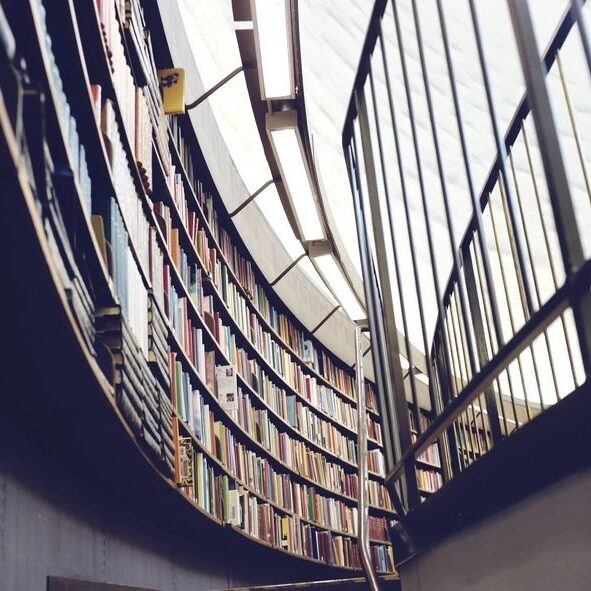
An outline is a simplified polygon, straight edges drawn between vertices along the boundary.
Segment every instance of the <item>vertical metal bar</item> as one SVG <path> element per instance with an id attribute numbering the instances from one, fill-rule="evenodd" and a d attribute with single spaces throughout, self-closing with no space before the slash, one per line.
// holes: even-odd
<path id="1" fill-rule="evenodd" d="M 484 441 L 487 453 L 492 447 L 489 441 L 489 435 L 491 435 L 490 430 L 490 421 L 489 423 L 489 427 L 487 427 L 484 418 L 485 411 L 484 410 L 485 406 L 482 402 L 482 395 L 478 399 L 478 404 L 480 409 L 479 414 L 481 421 L 482 428 L 484 436 Z M 499 432 L 500 430 L 500 424 L 499 426 Z M 493 444 L 494 447 L 494 441 Z"/>
<path id="2" fill-rule="evenodd" d="M 564 94 L 570 121 L 576 145 L 578 155 L 588 196 L 591 201 L 591 184 L 584 154 L 573 105 L 571 100 L 570 95 L 559 52 L 557 50 L 556 57 L 556 61 Z"/>
<path id="3" fill-rule="evenodd" d="M 439 455 L 440 463 L 442 469 L 443 483 L 448 481 L 452 478 L 453 470 L 455 466 L 452 462 L 453 453 L 456 453 L 455 445 L 455 437 L 454 433 L 451 429 L 447 429 L 445 433 L 438 438 L 437 447 Z M 433 388 L 439 392 L 439 396 L 443 401 L 447 400 L 442 391 L 442 387 L 439 381 L 439 377 L 435 363 L 437 358 L 436 345 L 436 335 L 434 335 L 434 344 L 432 356 L 429 361 L 432 365 L 431 374 L 434 380 Z"/>
<path id="4" fill-rule="evenodd" d="M 486 298 L 483 285 L 483 273 L 481 267 L 478 246 L 476 242 L 472 242 L 472 247 L 474 251 L 474 259 L 476 262 L 476 274 L 478 278 L 478 285 L 482 299 L 482 307 L 484 308 L 485 318 L 487 313 Z M 499 397 L 499 405 L 501 408 L 501 415 L 503 418 L 503 425 L 505 428 L 505 435 L 509 435 L 509 430 L 507 426 L 507 417 L 505 411 L 505 406 L 503 402 L 503 395 L 499 379 L 495 380 L 497 388 L 497 392 Z M 492 333 L 489 321 L 485 322 L 487 333 L 490 344 L 490 350 L 494 351 L 492 340 Z M 490 386 L 493 390 L 493 396 L 494 394 L 494 386 Z M 464 264 L 468 265 L 469 263 L 465 261 Z M 473 264 L 470 268 L 474 269 Z M 472 258 L 470 254 L 470 263 Z M 496 397 L 495 399 L 495 407 L 496 405 Z"/>
<path id="5" fill-rule="evenodd" d="M 533 297 L 529 305 L 524 298 L 524 292 L 520 282 L 520 275 L 519 260 L 517 254 L 517 246 L 515 238 L 515 234 L 512 228 L 512 224 L 507 197 L 507 185 L 499 175 L 498 180 L 502 208 L 510 249 L 511 249 L 513 268 L 518 285 L 519 299 L 521 305 L 521 309 L 525 322 L 529 318 L 529 314 L 534 311 Z M 524 249 L 527 251 L 526 244 L 523 244 Z M 523 273 L 527 272 L 523 266 Z M 527 263 L 524 259 L 524 265 Z M 518 223 L 516 218 L 515 223 Z"/>
<path id="6" fill-rule="evenodd" d="M 458 301 L 458 297 L 456 294 L 457 285 L 453 292 L 453 300 L 456 316 L 460 338 L 460 343 L 462 354 L 462 360 L 466 376 L 466 383 L 474 376 L 474 371 L 469 365 L 466 361 L 466 350 L 467 346 L 466 342 L 465 333 L 466 333 L 465 328 L 462 323 L 462 319 L 460 313 Z"/>
<path id="7" fill-rule="evenodd" d="M 409 240 L 409 247 L 413 272 L 414 285 L 418 304 L 422 338 L 425 356 L 429 352 L 427 332 L 424 311 L 422 303 L 422 294 L 421 283 L 419 277 L 414 235 L 411 220 L 410 209 L 408 201 L 408 196 L 404 171 L 404 163 L 399 138 L 397 122 L 394 106 L 388 67 L 385 58 L 385 46 L 381 29 L 379 30 L 380 47 L 383 58 L 383 62 L 388 99 L 390 117 L 392 124 L 392 131 L 395 147 L 398 167 L 400 174 L 401 193 L 405 214 L 405 218 Z M 429 375 L 429 380 L 431 383 L 431 378 Z M 393 220 L 389 223 L 393 224 Z"/>
<path id="8" fill-rule="evenodd" d="M 457 385 L 456 381 L 459 370 L 456 369 L 454 351 L 451 338 L 452 338 L 450 331 L 442 331 L 441 340 L 442 338 L 442 349 L 445 351 L 449 351 L 448 355 L 443 355 L 443 361 L 442 365 L 445 369 L 449 378 L 449 382 L 454 385 L 451 391 L 452 397 L 455 397 L 454 389 L 457 389 Z M 457 425 L 461 445 L 462 449 L 467 449 L 467 443 L 465 439 L 465 432 Z M 447 318 L 443 320 L 446 322 Z M 458 422 L 461 420 L 459 417 Z"/>
<path id="9" fill-rule="evenodd" d="M 391 397 L 391 383 L 383 362 L 387 359 L 385 349 L 385 342 L 377 288 L 372 270 L 371 254 L 364 210 L 362 189 L 358 165 L 356 160 L 357 150 L 355 137 L 352 132 L 350 146 L 344 146 L 347 155 L 349 180 L 352 188 L 353 201 L 365 294 L 372 344 L 372 356 L 378 389 L 378 397 L 383 415 L 385 460 L 388 466 L 393 466 L 396 458 L 401 456 L 400 442 L 391 434 L 391 423 L 385 415 L 385 399 Z M 395 508 L 399 515 L 404 515 L 409 505 L 408 501 L 399 494 L 395 481 L 386 482 Z M 405 482 L 406 474 L 401 478 L 401 486 L 408 491 L 409 485 Z M 416 477 L 414 483 L 415 496 L 412 501 L 417 502 Z"/>
<path id="10" fill-rule="evenodd" d="M 460 375 L 461 391 L 463 388 L 467 382 L 464 376 L 459 355 L 459 340 L 456 329 L 455 317 L 453 311 L 453 306 L 450 299 L 449 309 L 450 307 L 450 313 L 451 331 L 453 335 L 453 341 L 455 345 L 457 360 L 458 358 L 458 370 Z M 469 418 L 466 411 L 465 413 L 460 414 L 458 418 L 462 423 L 462 429 L 465 435 L 467 433 L 466 442 L 469 442 L 471 451 L 475 449 L 472 432 L 469 428 Z M 464 417 L 465 414 L 466 420 Z"/>
<path id="11" fill-rule="evenodd" d="M 469 428 L 474 431 L 474 436 L 476 440 L 477 447 L 479 456 L 485 455 L 483 453 L 483 449 L 480 432 L 478 426 L 473 402 L 471 402 L 468 407 L 471 410 L 472 420 L 469 424 Z"/>
<path id="12" fill-rule="evenodd" d="M 446 331 L 452 366 L 451 369 L 454 382 L 457 393 L 461 392 L 463 385 L 463 379 L 458 355 L 457 342 L 457 338 L 455 332 L 455 326 L 453 320 L 453 312 L 450 301 L 448 308 L 449 310 L 449 330 Z M 463 457 L 464 460 L 469 459 L 469 456 L 463 456 L 469 452 L 471 445 L 465 426 L 463 414 L 460 414 L 457 419 L 457 424 L 462 443 Z M 447 316 L 445 320 L 447 323 Z"/>
<path id="13" fill-rule="evenodd" d="M 422 433 L 420 422 L 418 396 L 416 386 L 416 378 L 413 369 L 413 362 L 412 345 L 410 341 L 405 301 L 402 284 L 396 235 L 394 225 L 394 218 L 386 174 L 386 165 L 384 157 L 381 133 L 379 122 L 379 114 L 374 82 L 373 71 L 370 64 L 369 76 L 371 95 L 376 124 L 376 133 L 378 144 L 378 150 L 382 175 L 382 179 L 385 195 L 386 207 L 392 246 L 393 258 L 400 304 L 406 350 L 407 359 L 409 363 L 409 368 L 411 391 L 411 395 L 413 403 L 413 412 L 416 423 L 418 434 Z M 383 53 L 384 70 L 386 67 L 386 57 Z M 381 38 L 381 26 L 380 28 L 380 40 Z"/>
<path id="14" fill-rule="evenodd" d="M 553 211 L 567 277 L 578 270 L 585 260 L 569 186 L 548 94 L 545 83 L 545 72 L 541 64 L 527 0 L 509 0 L 509 6 L 529 99 L 538 138 Z M 579 340 L 581 355 L 586 376 L 591 376 L 591 295 L 586 288 L 572 304 Z"/>
<path id="15" fill-rule="evenodd" d="M 461 353 L 462 349 L 462 341 L 461 332 L 457 318 L 455 303 L 455 294 L 452 292 L 449 302 L 450 315 L 454 337 L 454 342 L 460 375 L 461 385 L 460 392 L 462 391 L 469 381 L 465 365 L 463 361 Z"/>
<path id="16" fill-rule="evenodd" d="M 442 340 L 441 333 L 436 333 L 434 351 L 434 364 L 438 370 L 437 374 L 438 382 L 442 391 L 442 398 L 445 400 L 451 400 L 451 385 L 449 381 L 450 371 L 445 365 L 445 358 L 442 350 L 446 345 Z M 451 467 L 451 474 L 459 473 L 464 468 L 458 449 L 458 435 L 455 421 L 448 431 L 448 435 L 450 451 Z"/>
<path id="17" fill-rule="evenodd" d="M 483 317 L 478 300 L 478 289 L 476 283 L 474 269 L 471 258 L 470 250 L 468 247 L 463 254 L 464 270 L 466 277 L 466 284 L 471 311 L 471 316 L 473 323 L 473 328 L 476 339 L 478 356 L 481 367 L 485 365 L 489 360 L 487 348 Z M 489 419 L 493 441 L 496 444 L 502 439 L 498 411 L 492 386 L 485 389 L 485 399 L 487 412 Z"/>
<path id="18" fill-rule="evenodd" d="M 543 211 L 532 158 L 528 139 L 524 123 L 522 125 L 522 130 L 530 174 L 536 201 L 537 212 L 540 218 L 545 247 L 548 258 L 554 290 L 558 289 L 558 283 L 555 265 L 551 250 L 549 236 Z M 567 329 L 566 322 L 563 315 L 560 315 L 561 322 L 567 348 L 572 375 L 576 376 L 571 343 L 569 331 Z M 560 399 L 560 393 L 557 385 L 557 398 Z M 551 358 L 551 349 L 548 354 Z"/>
<path id="19" fill-rule="evenodd" d="M 532 251 L 529 233 L 523 209 L 521 194 L 517 173 L 512 152 L 509 157 L 519 208 L 520 217 L 524 230 L 525 242 L 532 274 L 536 299 L 536 306 L 539 308 L 541 301 L 539 284 Z M 534 351 L 532 345 L 528 348 L 532 359 L 538 390 L 540 394 L 540 402 L 541 410 L 544 411 L 544 405 L 540 377 Z M 552 357 L 549 354 L 550 366 L 551 372 L 556 392 L 558 389 L 554 365 Z M 549 343 L 546 329 L 543 332 L 547 349 L 549 353 Z"/>
<path id="20" fill-rule="evenodd" d="M 445 339 L 446 347 L 445 351 L 448 353 L 449 361 L 450 380 L 453 385 L 452 392 L 452 397 L 456 397 L 462 389 L 462 379 L 459 367 L 459 361 L 457 361 L 457 349 L 450 333 L 450 330 L 446 330 L 441 332 Z M 448 316 L 446 315 L 443 321 L 446 325 L 451 324 L 451 319 L 448 323 Z M 451 318 L 451 307 L 448 306 L 449 314 Z"/>
<path id="21" fill-rule="evenodd" d="M 439 318 L 443 318 L 444 312 L 439 281 L 430 217 L 427 202 L 426 192 L 424 183 L 423 170 L 420 153 L 411 91 L 406 62 L 405 52 L 396 0 L 392 2 L 394 22 L 395 26 L 400 63 L 403 77 L 405 93 L 410 123 L 420 191 L 422 208 L 425 224 L 432 276 L 435 290 L 435 297 L 439 315 Z M 429 351 L 426 347 L 425 354 Z M 402 177 L 402 166 L 400 169 Z M 442 325 L 444 331 L 446 328 Z M 422 308 L 422 301 L 420 305 Z"/>
<path id="22" fill-rule="evenodd" d="M 365 171 L 372 224 L 379 282 L 382 295 L 382 305 L 385 342 L 385 351 L 387 355 L 385 366 L 389 368 L 389 377 L 392 387 L 392 398 L 386 402 L 392 407 L 388 409 L 393 419 L 395 434 L 399 439 L 401 451 L 405 451 L 412 445 L 406 398 L 402 375 L 398 337 L 394 306 L 394 298 L 390 277 L 388 259 L 388 248 L 383 223 L 387 215 L 383 210 L 383 206 L 379 196 L 367 108 L 364 90 L 359 88 L 356 94 L 356 103 L 365 167 Z M 407 468 L 407 480 L 411 470 L 414 476 L 414 457 L 409 462 Z M 408 493 L 411 499 L 413 495 L 411 483 L 411 489 Z"/>
<path id="23" fill-rule="evenodd" d="M 460 141 L 465 171 L 477 230 L 476 234 L 480 245 L 484 275 L 488 291 L 493 325 L 498 349 L 504 344 L 503 334 L 493 280 L 487 246 L 486 234 L 485 234 L 481 207 L 475 189 L 468 147 L 466 139 L 462 114 L 457 88 L 445 17 L 441 0 L 436 0 L 449 80 Z"/>
<path id="24" fill-rule="evenodd" d="M 496 251 L 497 256 L 501 273 L 502 284 L 510 322 L 511 333 L 514 335 L 516 331 L 510 295 L 501 251 L 499 238 L 497 230 L 497 225 L 494 214 L 494 206 L 491 194 L 489 201 L 489 209 Z M 527 392 L 527 387 L 524 378 L 520 355 L 516 357 L 526 405 L 526 410 L 528 421 L 532 419 Z M 507 367 L 507 373 L 509 381 L 511 382 L 511 371 Z M 499 177 L 499 187 L 502 197 L 502 189 L 500 183 L 500 175 Z"/>
<path id="25" fill-rule="evenodd" d="M 385 78 L 388 101 L 389 112 L 392 125 L 392 131 L 400 177 L 401 191 L 409 240 L 409 246 L 413 271 L 413 276 L 419 311 L 423 344 L 425 356 L 427 356 L 429 351 L 427 334 L 422 295 L 421 284 L 419 277 L 414 238 L 407 192 L 403 161 L 397 126 L 397 122 L 393 99 L 390 77 L 381 26 L 378 31 L 380 47 Z M 440 414 L 446 401 L 435 395 L 433 388 L 433 381 L 431 373 L 431 366 L 427 362 L 427 373 L 429 380 L 429 393 L 432 410 L 435 414 Z M 393 217 L 389 208 L 389 221 L 394 243 L 395 230 Z M 448 443 L 451 447 L 455 445 L 452 440 L 452 434 L 449 430 Z M 447 466 L 443 469 L 451 472 L 452 466 Z M 444 350 L 444 355 L 447 360 L 447 354 Z M 390 209 L 390 202 L 388 198 L 388 206 Z M 405 330 L 406 335 L 409 332 Z M 420 429 L 420 422 L 418 428 Z"/>
<path id="26" fill-rule="evenodd" d="M 472 375 L 474 375 L 476 368 L 474 348 L 468 315 L 468 309 L 466 291 L 466 287 L 461 269 L 461 262 L 455 238 L 453 218 L 449 201 L 446 178 L 441 153 L 431 94 L 428 72 L 424 52 L 422 34 L 416 0 L 412 0 L 412 5 L 415 28 L 422 75 L 434 149 L 436 157 L 438 173 L 444 206 L 449 240 L 454 266 L 457 271 L 460 306 L 463 325 L 466 331 L 466 342 Z"/>
<path id="27" fill-rule="evenodd" d="M 356 371 L 357 403 L 358 412 L 357 417 L 358 443 L 359 456 L 358 463 L 358 520 L 359 552 L 362 565 L 369 588 L 373 591 L 379 591 L 379 585 L 376 573 L 371 560 L 369 534 L 368 478 L 367 453 L 368 448 L 367 435 L 367 423 L 363 361 L 360 343 L 362 327 L 357 324 L 355 331 Z"/>
<path id="28" fill-rule="evenodd" d="M 526 303 L 528 312 L 528 319 L 532 311 L 532 301 L 530 288 L 523 257 L 523 244 L 520 229 L 517 223 L 513 193 L 509 184 L 506 167 L 507 153 L 505 144 L 499 130 L 495 105 L 488 73 L 488 67 L 486 61 L 475 0 L 468 0 L 477 47 L 480 65 L 487 101 L 499 163 L 500 174 L 506 189 L 510 222 L 517 256 L 516 263 L 519 269 L 517 276 L 519 288 Z"/>

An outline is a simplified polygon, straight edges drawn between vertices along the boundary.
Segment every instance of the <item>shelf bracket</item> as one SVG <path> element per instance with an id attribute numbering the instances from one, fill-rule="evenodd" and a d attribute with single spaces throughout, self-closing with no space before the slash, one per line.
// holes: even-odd
<path id="1" fill-rule="evenodd" d="M 243 71 L 250 69 L 252 69 L 252 65 L 241 65 L 232 71 L 226 76 L 217 83 L 211 88 L 199 97 L 190 103 L 186 104 L 185 110 L 188 111 L 193 109 L 206 100 L 214 93 L 220 88 L 224 86 L 228 82 L 238 74 Z"/>
<path id="2" fill-rule="evenodd" d="M 272 178 L 265 183 L 256 191 L 237 207 L 233 211 L 229 213 L 230 218 L 232 218 L 241 211 L 269 186 L 275 182 L 275 178 Z"/>
<path id="3" fill-rule="evenodd" d="M 280 273 L 276 279 L 269 283 L 272 288 L 299 263 L 303 258 L 307 256 L 306 253 L 303 253 L 295 259 L 285 270 Z"/>
<path id="4" fill-rule="evenodd" d="M 317 330 L 323 326 L 336 312 L 338 310 L 341 308 L 341 304 L 337 304 L 310 332 L 313 334 L 315 334 Z"/>

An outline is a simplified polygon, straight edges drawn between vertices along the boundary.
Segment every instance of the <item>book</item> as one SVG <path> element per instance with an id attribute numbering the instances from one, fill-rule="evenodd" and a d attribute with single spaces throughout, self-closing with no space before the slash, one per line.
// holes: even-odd
<path id="1" fill-rule="evenodd" d="M 238 398 L 237 377 L 235 369 L 231 364 L 226 366 L 219 366 L 215 368 L 217 394 L 221 407 L 229 414 L 233 417 L 237 417 L 238 407 Z"/>
<path id="2" fill-rule="evenodd" d="M 191 438 L 189 437 L 179 437 L 178 442 L 179 466 L 179 471 L 177 483 L 180 487 L 184 488 L 192 497 L 194 494 L 193 492 L 195 483 L 194 472 L 194 453 Z"/>

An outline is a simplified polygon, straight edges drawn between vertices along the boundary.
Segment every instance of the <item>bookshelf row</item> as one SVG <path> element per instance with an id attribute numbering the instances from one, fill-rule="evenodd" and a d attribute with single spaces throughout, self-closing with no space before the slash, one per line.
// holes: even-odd
<path id="1" fill-rule="evenodd" d="M 437 444 L 433 444 L 426 449 L 421 455 L 416 458 L 416 475 L 419 492 L 424 496 L 434 493 L 443 486 L 443 480 L 440 451 Z M 431 417 L 429 412 L 424 409 L 416 409 L 413 407 L 409 409 L 409 419 L 411 431 L 411 440 L 413 443 L 418 439 L 419 433 L 423 433 L 429 426 L 431 422 Z M 417 425 L 417 415 L 419 423 Z"/>
<path id="2" fill-rule="evenodd" d="M 188 142 L 183 139 L 181 118 L 172 116 L 168 119 L 171 144 L 167 148 L 161 140 L 156 142 L 160 172 L 164 175 L 168 191 L 162 196 L 171 198 L 167 204 L 174 213 L 175 233 L 169 246 L 177 264 L 181 265 L 181 259 L 199 266 L 215 287 L 224 311 L 229 310 L 237 328 L 248 334 L 242 335 L 254 350 L 285 382 L 287 386 L 302 393 L 306 374 L 322 382 L 355 406 L 353 374 L 337 367 L 325 350 L 318 351 L 312 340 L 306 339 L 285 314 L 280 314 L 270 303 L 264 287 L 256 278 L 252 263 L 243 256 L 228 232 L 221 226 L 213 198 L 194 173 L 197 168 Z M 139 137 L 143 139 L 143 132 L 137 133 L 142 123 L 148 125 L 150 119 L 146 114 L 146 98 L 134 85 L 134 75 L 126 59 L 120 22 L 123 9 L 116 5 L 113 10 L 110 2 L 98 2 L 99 16 L 113 75 L 109 81 L 120 104 L 129 105 L 121 109 L 123 127 L 129 138 Z M 147 189 L 151 194 L 152 168 L 144 163 L 150 158 L 136 149 L 136 161 L 141 170 L 145 172 L 143 179 Z M 161 112 L 151 118 L 157 140 L 163 136 L 162 128 L 168 125 Z M 152 88 L 152 100 L 157 94 L 155 73 L 146 89 Z M 375 395 L 368 384 L 370 409 L 375 411 Z M 178 236 L 179 232 L 192 248 L 182 251 Z M 139 237 L 143 247 L 139 250 L 145 253 L 145 238 Z M 155 72 L 155 68 L 144 68 L 143 72 Z M 291 347 L 282 342 L 284 338 L 290 341 Z M 283 339 L 276 331 L 282 331 Z"/>
<path id="3" fill-rule="evenodd" d="M 231 356 L 231 341 L 238 339 L 267 371 L 273 379 L 302 397 L 316 413 L 321 413 L 338 427 L 355 433 L 356 414 L 353 403 L 342 401 L 335 389 L 319 385 L 315 377 L 306 375 L 296 363 L 283 361 L 283 369 L 277 370 L 276 363 L 281 363 L 279 351 L 268 337 L 264 337 L 262 330 L 251 331 L 249 335 L 245 334 L 245 321 L 237 321 L 227 295 L 231 290 L 226 266 L 221 263 L 219 247 L 209 248 L 205 228 L 209 229 L 202 207 L 192 191 L 194 211 L 189 211 L 186 199 L 183 206 L 184 216 L 178 211 L 173 195 L 178 194 L 178 187 L 184 186 L 178 182 L 179 176 L 170 163 L 168 172 L 163 169 L 170 160 L 170 151 L 165 158 L 163 152 L 156 155 L 156 162 L 160 165 L 153 168 L 164 177 L 165 187 L 158 196 L 152 193 L 153 213 L 165 238 L 167 252 L 172 260 L 171 264 L 179 273 L 192 297 L 188 298 L 202 311 L 204 302 L 208 305 L 207 314 L 217 319 L 215 326 L 210 322 L 209 327 L 222 339 Z M 150 212 L 144 211 L 149 198 L 144 194 L 144 204 L 140 204 L 131 190 L 124 190 L 119 201 L 126 202 L 128 195 L 132 205 L 126 204 L 121 208 L 129 213 L 124 219 L 130 218 L 129 228 L 130 240 L 136 252 L 140 253 L 140 265 L 148 287 L 152 276 L 151 286 L 155 294 L 162 294 L 159 275 L 148 271 L 149 246 L 147 236 L 150 223 Z M 381 443 L 381 431 L 379 423 L 375 419 L 369 418 L 369 430 L 375 444 Z M 258 341 L 266 342 L 269 350 L 273 348 L 277 354 L 263 355 L 257 346 Z M 202 303 L 204 289 L 212 292 L 211 298 Z M 200 191 L 201 199 L 208 200 L 210 212 L 212 198 Z M 200 220 L 204 228 L 197 227 L 198 212 L 202 212 Z M 136 129 L 138 124 L 128 123 L 122 127 Z M 372 390 L 368 383 L 370 399 L 376 400 Z M 185 239 L 184 249 L 180 244 L 179 236 Z M 99 88 L 94 94 L 100 97 L 103 90 Z M 128 101 L 133 101 L 132 92 L 128 92 Z M 168 205 L 164 204 L 161 198 L 168 199 Z M 187 229 L 187 223 L 192 229 L 190 233 Z M 146 185 L 152 186 L 151 178 Z M 221 327 L 218 318 L 223 318 Z M 353 379 L 349 375 L 348 384 Z M 115 30 L 113 26 L 105 29 Z M 131 187 L 129 180 L 125 185 Z M 157 239 L 162 237 L 156 232 Z M 130 87 L 129 81 L 124 87 Z"/>
<path id="4" fill-rule="evenodd" d="M 237 528 L 260 541 L 294 554 L 349 568 L 359 568 L 356 543 L 356 508 L 347 508 L 332 499 L 317 495 L 313 489 L 299 486 L 279 477 L 266 469 L 267 465 L 247 462 L 241 469 L 253 474 L 247 477 L 253 484 L 258 481 L 266 489 L 264 494 L 253 493 L 251 488 L 240 484 L 218 470 L 216 464 L 211 462 L 203 453 L 194 448 L 194 440 L 190 437 L 179 436 L 179 471 L 181 475 L 180 484 L 184 493 L 201 509 L 222 523 Z M 372 542 L 371 548 L 376 566 L 382 572 L 393 571 L 393 557 L 385 517 L 370 516 L 368 525 Z M 293 509 L 288 509 L 276 502 L 268 502 L 273 495 L 279 495 Z"/>
<path id="5" fill-rule="evenodd" d="M 129 34 L 123 23 L 142 17 L 137 3 L 96 2 L 55 4 L 29 0 L 28 8 L 38 45 L 40 67 L 29 58 L 48 95 L 46 157 L 41 174 L 47 187 L 36 186 L 44 217 L 46 235 L 68 293 L 70 305 L 90 353 L 95 356 L 112 386 L 118 410 L 154 464 L 205 514 L 279 550 L 344 568 L 359 568 L 356 546 L 356 409 L 352 396 L 352 376 L 337 366 L 328 354 L 312 345 L 312 368 L 303 363 L 304 333 L 269 301 L 266 290 L 254 281 L 253 264 L 242 257 L 217 219 L 212 198 L 203 192 L 202 216 L 182 219 L 172 183 L 180 180 L 173 167 L 178 120 L 164 117 L 158 86 L 138 86 L 123 42 Z M 367 424 L 375 444 L 369 455 L 373 475 L 370 481 L 372 554 L 380 572 L 393 570 L 392 550 L 387 535 L 388 522 L 394 515 L 383 481 L 380 427 L 374 412 Z M 49 32 L 57 21 L 67 32 L 53 44 Z M 186 241 L 192 227 L 205 232 L 206 242 Z M 219 383 L 227 372 L 232 372 L 232 387 Z M 165 206 L 172 210 L 172 222 L 167 227 Z M 208 270 L 202 262 L 216 260 L 220 261 Z M 68 64 L 69 77 L 62 76 L 64 62 Z M 173 230 L 177 230 L 178 248 L 173 244 Z M 185 481 L 189 464 L 192 482 Z M 155 66 L 144 69 L 155 76 Z"/>
<path id="6" fill-rule="evenodd" d="M 276 437 L 264 436 L 265 431 L 269 433 L 269 425 L 259 425 L 259 431 L 257 435 L 255 422 L 251 427 L 241 421 L 248 421 L 248 416 L 240 408 L 239 399 L 228 402 L 223 395 L 219 397 L 212 394 L 216 382 L 210 386 L 200 376 L 184 354 L 181 347 L 176 346 L 176 357 L 172 357 L 173 361 L 171 390 L 174 394 L 174 400 L 178 401 L 177 414 L 186 428 L 200 443 L 205 450 L 210 452 L 215 449 L 209 433 L 215 431 L 219 434 L 217 438 L 240 440 L 263 455 L 277 467 L 291 473 L 293 477 L 349 501 L 354 501 L 357 493 L 357 473 L 345 471 L 341 465 L 328 461 L 324 454 L 316 452 L 301 445 L 294 445 L 281 433 L 275 430 Z M 376 510 L 391 511 L 392 506 L 381 480 L 370 479 L 369 484 L 370 501 Z M 232 370 L 232 366 L 216 367 L 220 371 Z M 214 429 L 208 429 L 212 422 L 217 425 Z M 226 424 L 232 424 L 232 429 L 227 429 Z"/>
<path id="7" fill-rule="evenodd" d="M 283 369 L 277 369 L 277 363 L 281 364 L 281 353 L 274 342 L 253 324 L 253 317 L 245 312 L 245 298 L 238 299 L 228 295 L 236 292 L 235 284 L 227 280 L 226 267 L 219 265 L 216 249 L 208 249 L 205 232 L 199 229 L 195 215 L 189 211 L 185 223 L 173 203 L 171 207 L 158 200 L 155 204 L 155 210 L 168 246 L 174 266 L 187 286 L 190 298 L 200 314 L 205 316 L 211 329 L 222 319 L 227 322 L 234 339 L 243 344 L 255 357 L 259 365 L 265 368 L 266 374 L 277 384 L 285 390 L 292 391 L 315 412 L 349 433 L 356 434 L 357 410 L 354 405 L 335 393 L 334 389 L 319 383 L 314 376 L 307 376 L 292 364 L 286 364 Z M 381 444 L 381 427 L 373 417 L 367 417 L 371 436 L 375 444 Z M 212 292 L 211 296 L 204 295 L 206 291 Z M 178 224 L 177 228 L 173 227 L 173 222 Z M 200 270 L 204 272 L 204 280 Z M 266 350 L 266 355 L 260 352 Z M 286 372 L 285 367 L 291 368 Z"/>
<path id="8" fill-rule="evenodd" d="M 147 197 L 144 193 L 143 204 L 134 193 L 130 176 L 124 166 L 118 167 L 127 181 L 121 184 L 117 181 L 117 202 L 126 204 L 121 207 L 125 226 L 128 230 L 131 251 L 140 254 L 135 258 L 145 262 L 139 264 L 146 288 L 151 287 L 159 304 L 168 310 L 175 333 L 183 345 L 187 345 L 193 362 L 199 367 L 197 356 L 204 348 L 204 343 L 198 340 L 207 327 L 213 335 L 213 346 L 221 350 L 227 363 L 240 363 L 246 367 L 246 355 L 235 347 L 235 336 L 219 318 L 219 312 L 213 309 L 213 298 L 209 297 L 202 303 L 210 307 L 206 309 L 201 305 L 195 306 L 195 295 L 189 297 L 191 291 L 195 294 L 197 287 L 190 284 L 188 290 L 183 278 L 190 280 L 191 272 L 186 267 L 179 272 L 174 262 L 175 252 L 174 246 L 167 248 L 157 227 L 150 225 L 150 216 L 146 209 Z M 116 120 L 116 109 L 111 101 L 105 98 L 102 102 L 100 113 L 101 129 L 110 142 L 111 153 L 117 155 L 125 151 L 125 127 L 133 127 L 132 123 L 123 126 L 123 133 L 118 133 L 111 121 Z M 321 396 L 330 410 L 331 407 L 330 393 L 323 391 L 319 394 L 315 382 L 308 382 L 307 394 L 314 400 Z M 250 374 L 262 387 L 266 384 L 272 384 L 260 370 L 250 370 Z M 379 425 L 371 420 L 370 431 L 381 437 Z M 336 461 L 347 461 L 339 451 L 333 455 Z M 136 332 L 141 334 L 145 325 L 143 316 Z M 160 206 L 158 200 L 154 204 L 154 212 L 159 216 Z M 93 96 L 102 96 L 102 88 L 93 91 Z M 181 279 L 176 286 L 171 286 L 171 278 Z M 164 268 L 164 282 L 160 281 L 160 268 Z M 165 264 L 163 259 L 170 254 L 172 261 Z M 248 345 L 249 341 L 243 336 L 242 343 Z M 247 365 L 252 366 L 254 362 L 250 359 Z M 245 384 L 251 385 L 251 381 L 243 380 Z M 226 308 L 220 305 L 219 309 L 223 312 Z M 121 185 L 127 190 L 118 191 Z M 381 465 L 382 461 L 380 456 L 377 465 Z M 205 310 L 201 315 L 198 308 Z M 146 269 L 149 260 L 151 268 Z M 126 219 L 131 220 L 125 224 Z"/>
<path id="9" fill-rule="evenodd" d="M 278 347 L 305 371 L 355 405 L 354 394 L 354 382 L 351 375 L 336 367 L 325 351 L 318 351 L 311 340 L 304 338 L 304 334 L 285 315 L 277 311 L 270 303 L 264 287 L 256 281 L 252 264 L 240 254 L 240 249 L 232 243 L 230 235 L 220 224 L 218 215 L 214 207 L 214 198 L 204 190 L 201 182 L 195 177 L 190 148 L 183 135 L 183 124 L 180 118 L 172 117 L 171 122 L 171 131 L 173 162 L 180 168 L 174 183 L 175 190 L 171 191 L 182 227 L 192 227 L 193 220 L 188 217 L 196 214 L 190 211 L 186 194 L 191 197 L 190 202 L 203 225 L 204 232 L 214 245 L 215 266 L 220 265 L 222 269 L 219 274 L 214 272 L 213 277 L 221 277 L 214 283 L 224 285 L 224 290 L 219 289 L 230 310 L 236 309 L 235 318 L 247 318 L 264 337 L 269 347 Z M 370 412 L 377 413 L 377 403 L 373 386 L 367 383 L 366 405 Z M 230 296 L 225 295 L 226 289 L 231 291 Z M 195 243 L 194 238 L 189 241 Z"/>

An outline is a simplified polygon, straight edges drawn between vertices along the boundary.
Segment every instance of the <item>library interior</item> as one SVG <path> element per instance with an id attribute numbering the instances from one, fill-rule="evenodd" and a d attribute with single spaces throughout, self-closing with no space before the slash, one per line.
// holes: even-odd
<path id="1" fill-rule="evenodd" d="M 0 591 L 588 591 L 591 587 L 591 267 L 591 8 L 581 0 L 0 0 L 0 241 L 2 352 L 0 368 Z"/>

